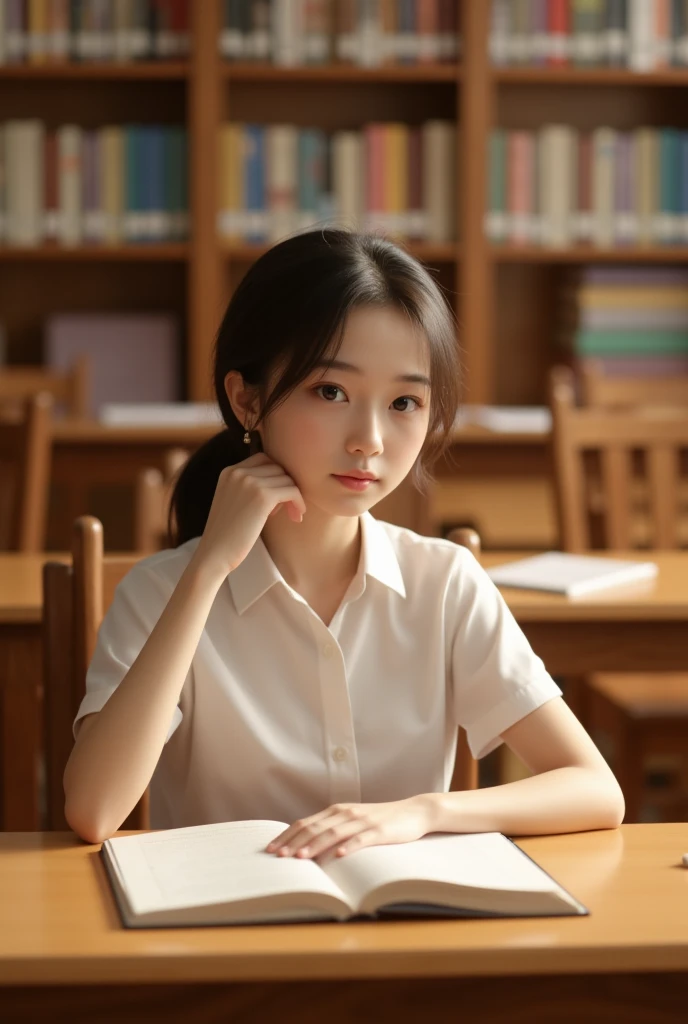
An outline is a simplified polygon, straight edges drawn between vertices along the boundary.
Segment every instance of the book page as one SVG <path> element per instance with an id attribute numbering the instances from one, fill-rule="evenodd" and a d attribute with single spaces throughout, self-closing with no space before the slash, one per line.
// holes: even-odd
<path id="1" fill-rule="evenodd" d="M 117 837 L 106 842 L 132 909 L 136 914 L 267 897 L 300 892 L 324 893 L 346 903 L 346 897 L 311 859 L 281 858 L 265 851 L 265 846 L 288 827 L 285 823 L 258 820 L 216 824 L 156 832 L 138 836 Z"/>
<path id="2" fill-rule="evenodd" d="M 495 890 L 524 892 L 557 892 L 561 888 L 502 834 L 494 832 L 461 834 L 437 833 L 409 843 L 370 847 L 344 857 L 329 860 L 323 864 L 323 870 L 349 897 L 353 907 L 358 908 L 367 894 L 384 885 L 416 879 Z"/>

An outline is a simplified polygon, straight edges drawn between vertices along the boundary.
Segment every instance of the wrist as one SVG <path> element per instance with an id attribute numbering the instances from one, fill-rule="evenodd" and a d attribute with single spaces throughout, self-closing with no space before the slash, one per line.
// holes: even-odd
<path id="1" fill-rule="evenodd" d="M 229 573 L 229 569 L 212 562 L 197 552 L 193 555 L 184 574 L 188 579 L 191 587 L 205 591 L 217 592 Z"/>
<path id="2" fill-rule="evenodd" d="M 442 806 L 442 798 L 443 794 L 439 793 L 432 792 L 419 794 L 411 799 L 419 809 L 425 821 L 427 833 L 445 830 L 442 823 L 444 816 Z"/>

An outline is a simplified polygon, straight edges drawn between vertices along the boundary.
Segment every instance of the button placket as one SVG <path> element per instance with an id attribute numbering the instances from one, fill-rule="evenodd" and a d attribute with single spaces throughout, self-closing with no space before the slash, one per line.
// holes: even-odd
<path id="1" fill-rule="evenodd" d="M 325 749 L 330 785 L 330 802 L 360 802 L 360 779 L 355 747 L 352 713 L 343 655 L 334 637 L 321 620 L 317 620 L 313 626 L 319 654 L 319 676 L 323 714 Z"/>

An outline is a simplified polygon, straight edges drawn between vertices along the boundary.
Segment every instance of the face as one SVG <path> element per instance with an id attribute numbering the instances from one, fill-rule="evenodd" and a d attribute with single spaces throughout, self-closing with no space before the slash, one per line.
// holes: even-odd
<path id="1" fill-rule="evenodd" d="M 265 453 L 292 475 L 308 506 L 315 506 L 329 515 L 359 515 L 393 491 L 410 471 L 421 449 L 428 428 L 430 408 L 429 363 L 426 338 L 401 311 L 391 308 L 357 308 L 348 316 L 342 344 L 332 366 L 317 368 L 259 427 Z M 356 471 L 369 472 L 376 478 L 363 485 L 339 478 Z"/>

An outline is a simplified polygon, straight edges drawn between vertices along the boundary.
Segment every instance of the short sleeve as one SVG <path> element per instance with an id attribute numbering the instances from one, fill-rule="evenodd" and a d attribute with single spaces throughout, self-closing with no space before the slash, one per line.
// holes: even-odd
<path id="1" fill-rule="evenodd" d="M 482 758 L 502 744 L 501 734 L 524 716 L 563 692 L 547 671 L 542 660 L 535 654 L 496 586 L 467 549 L 460 549 L 457 553 L 456 573 L 447 596 L 454 618 L 451 657 L 452 689 L 455 719 L 466 731 L 470 750 L 474 757 Z"/>
<path id="2" fill-rule="evenodd" d="M 162 613 L 174 589 L 172 582 L 164 578 L 142 562 L 132 568 L 116 587 L 112 602 L 103 619 L 98 634 L 96 646 L 86 677 L 86 691 L 73 724 L 73 734 L 76 739 L 80 719 L 89 714 L 100 711 L 133 664 Z M 182 720 L 182 710 L 177 706 L 174 710 L 165 743 L 169 740 Z"/>

